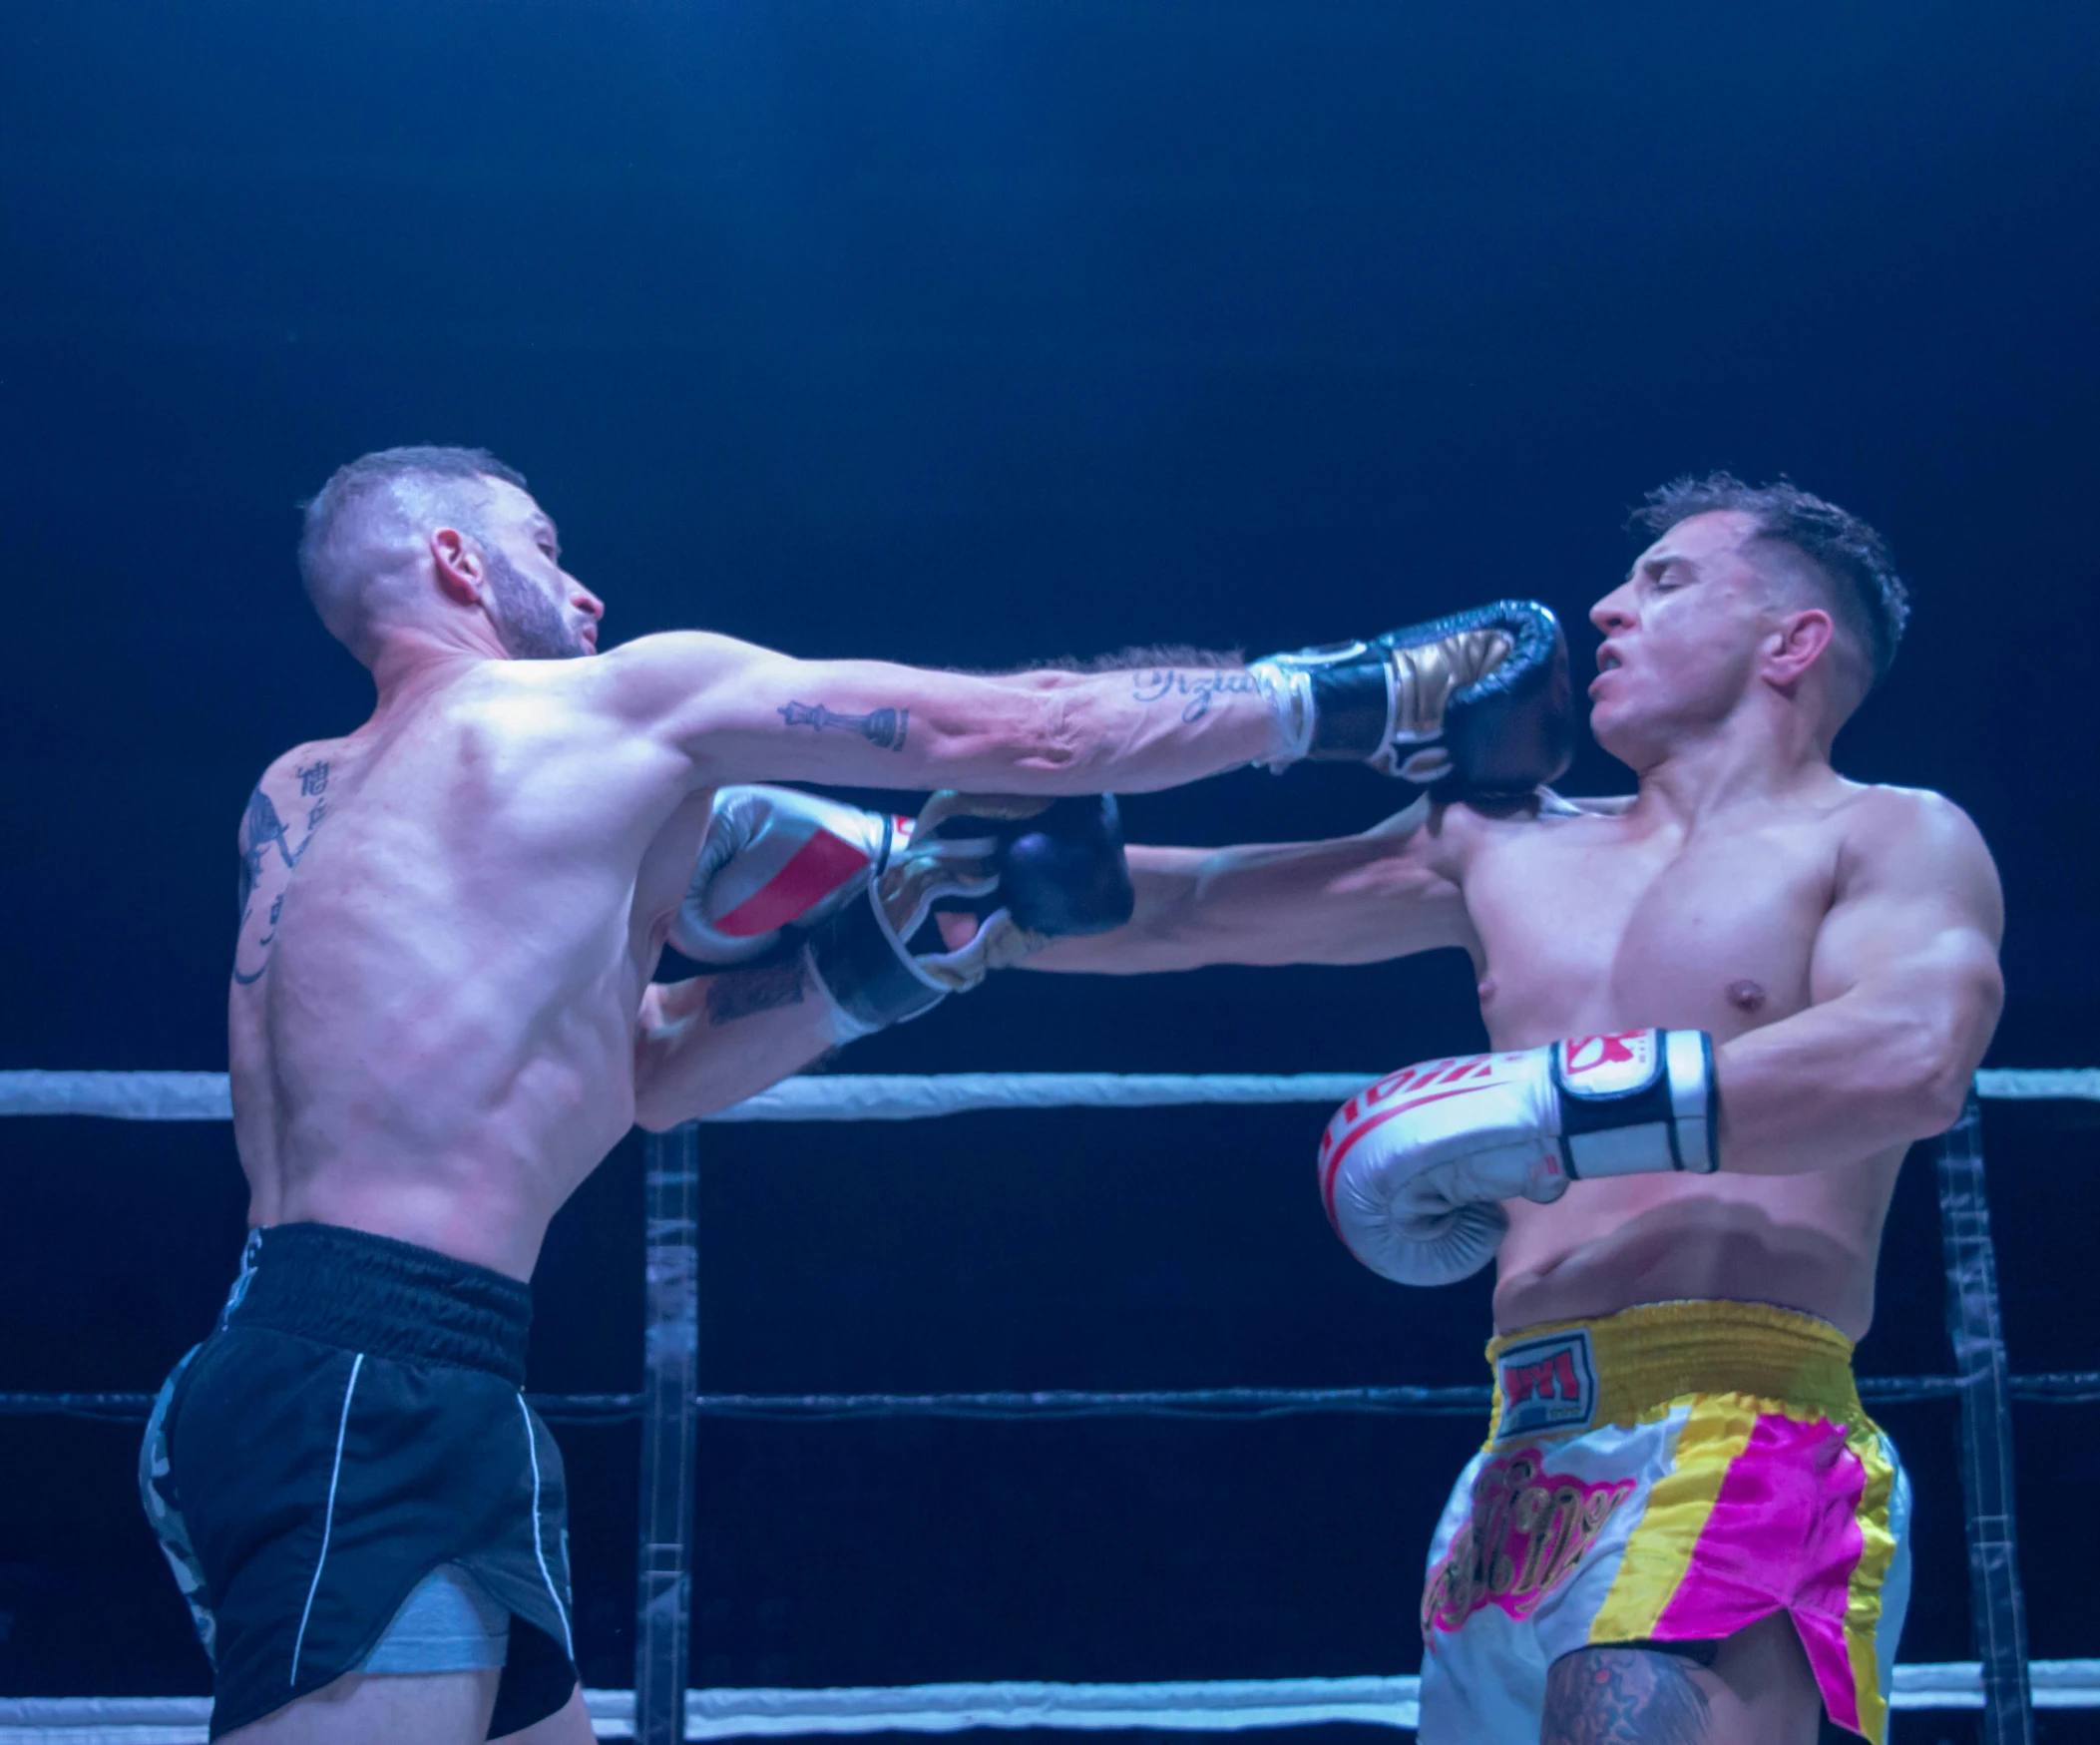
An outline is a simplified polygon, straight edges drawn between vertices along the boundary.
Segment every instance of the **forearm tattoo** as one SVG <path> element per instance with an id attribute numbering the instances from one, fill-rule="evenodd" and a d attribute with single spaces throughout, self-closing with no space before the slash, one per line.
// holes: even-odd
<path id="1" fill-rule="evenodd" d="M 1595 1648 L 1564 1655 L 1550 1667 L 1540 1745 L 1702 1745 L 1710 1739 L 1710 1706 L 1705 1692 L 1691 1676 L 1689 1660 L 1671 1652 L 1630 1648 Z"/>
<path id="2" fill-rule="evenodd" d="M 1206 669 L 1194 671 L 1159 668 L 1134 672 L 1132 700 L 1144 705 L 1170 698 L 1181 703 L 1180 719 L 1191 724 L 1207 716 L 1213 699 L 1220 695 L 1257 693 L 1258 687 L 1252 675 L 1240 669 Z"/>
<path id="3" fill-rule="evenodd" d="M 877 748 L 900 752 L 905 748 L 910 709 L 881 708 L 859 715 L 836 712 L 825 705 L 792 701 L 779 709 L 788 727 L 806 725 L 819 732 L 835 729 L 861 736 Z"/>
<path id="4" fill-rule="evenodd" d="M 250 795 L 243 824 L 239 874 L 240 915 L 232 980 L 246 986 L 260 980 L 270 962 L 289 874 L 306 851 L 327 811 L 328 762 L 321 761 L 296 769 L 301 797 L 314 800 L 306 813 L 304 834 L 296 847 L 291 844 L 289 831 L 268 795 L 258 785 Z M 259 887 L 272 887 L 260 935 L 251 939 L 249 923 Z"/>
<path id="5" fill-rule="evenodd" d="M 717 1028 L 760 1013 L 803 1003 L 806 985 L 806 971 L 800 955 L 785 962 L 717 973 L 709 978 L 703 1000 L 710 1024 Z"/>

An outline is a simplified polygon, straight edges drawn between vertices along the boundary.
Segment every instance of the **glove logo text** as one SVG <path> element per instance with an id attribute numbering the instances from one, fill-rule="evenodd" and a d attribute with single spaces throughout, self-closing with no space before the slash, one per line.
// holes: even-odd
<path id="1" fill-rule="evenodd" d="M 1654 1079 L 1660 1059 L 1655 1031 L 1634 1032 L 1569 1039 L 1559 1045 L 1561 1077 L 1568 1082 L 1583 1080 L 1579 1086 L 1569 1083 L 1569 1089 L 1586 1097 L 1608 1096 L 1645 1088 Z"/>

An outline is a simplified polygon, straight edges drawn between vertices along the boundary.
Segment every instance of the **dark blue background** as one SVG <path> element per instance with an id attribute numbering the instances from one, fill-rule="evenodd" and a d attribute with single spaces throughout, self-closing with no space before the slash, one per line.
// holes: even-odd
<path id="1" fill-rule="evenodd" d="M 1890 683 L 1840 745 L 1849 774 L 1942 788 L 1975 814 L 2001 857 L 2012 913 L 2000 1065 L 2100 1064 L 2089 781 L 2100 718 L 2091 665 L 2100 29 L 2085 6 L 1614 7 L 1213 0 L 743 0 L 129 4 L 76 0 L 11 8 L 0 72 L 1 935 L 0 1065 L 219 1069 L 237 813 L 260 766 L 289 742 L 353 725 L 369 693 L 296 591 L 293 505 L 355 452 L 403 441 L 482 442 L 530 474 L 618 637 L 697 624 L 806 653 L 997 664 L 1160 639 L 1262 650 L 1376 630 L 1510 592 L 1549 599 L 1574 629 L 1631 557 L 1625 507 L 1682 469 L 1789 472 L 1885 528 L 1917 589 L 1917 625 Z M 1426 1527 L 1476 1425 L 1304 1419 L 1264 1427 L 711 1426 L 705 1434 L 695 1672 L 727 1684 L 1326 1674 L 1405 1669 Z M 1324 1230 L 1308 1181 L 1313 1109 L 716 1130 L 707 1139 L 702 1375 L 709 1389 L 763 1391 L 1474 1381 L 1486 1287 L 1409 1296 L 1354 1268 Z M 236 1251 L 243 1197 L 223 1128 L 6 1122 L 0 1388 L 148 1388 L 207 1322 Z M 1364 971 L 1213 972 L 1131 983 L 1014 979 L 846 1057 L 853 1070 L 1372 1070 L 1478 1038 L 1465 965 L 1436 959 Z M 0 1689 L 201 1690 L 205 1672 L 131 1499 L 129 1430 L 0 1422 Z M 2100 1364 L 2088 1302 L 2096 1134 L 2077 1107 L 1996 1108 L 1988 1123 L 2017 1368 Z M 630 1142 L 558 1221 L 542 1273 L 537 1387 L 618 1390 L 638 1379 L 638 1164 Z M 2018 1420 L 2035 1651 L 2093 1654 L 2094 1425 L 2039 1407 Z M 1362 770 L 1237 775 L 1128 804 L 1137 838 L 1214 842 L 1358 829 L 1397 801 Z M 625 1685 L 631 1646 L 632 1431 L 568 1431 L 586 1676 Z M 1909 1660 L 1969 1652 L 1949 1413 L 1892 1409 L 1925 1513 Z M 1867 1369 L 1908 1373 L 1944 1363 L 1929 1180 L 1914 1165 L 1893 1220 Z M 1623 772 L 1587 749 L 1573 786 L 1615 788 Z M 1899 1738 L 1968 1738 L 1966 1717 L 1930 1716 Z"/>

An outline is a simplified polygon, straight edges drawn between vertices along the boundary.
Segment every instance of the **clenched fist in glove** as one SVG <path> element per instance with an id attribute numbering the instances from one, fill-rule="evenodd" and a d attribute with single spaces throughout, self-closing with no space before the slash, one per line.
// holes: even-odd
<path id="1" fill-rule="evenodd" d="M 1718 1167 L 1718 1109 L 1710 1039 L 1704 1032 L 1652 1030 L 1569 1040 L 1529 1050 L 1425 1063 L 1388 1076 L 1344 1103 L 1328 1124 L 1319 1150 L 1319 1177 L 1329 1219 L 1356 1257 L 1386 1277 L 1408 1284 L 1436 1285 L 1468 1277 L 1491 1259 L 1508 1221 L 1497 1201 L 1519 1197 L 1550 1204 L 1573 1180 L 1649 1172 L 1711 1172 Z"/>
<path id="2" fill-rule="evenodd" d="M 832 1002 L 835 1035 L 843 1042 L 919 1015 L 952 993 L 976 987 L 991 970 L 1011 966 L 1051 938 L 1109 930 L 1128 920 L 1134 900 L 1112 795 L 1055 800 L 937 793 L 914 820 L 874 814 L 790 789 L 745 785 L 720 789 L 685 900 L 669 931 L 672 945 L 699 963 L 724 965 L 745 961 L 793 934 L 806 940 L 809 964 Z M 932 921 L 937 906 L 973 913 L 978 925 L 965 944 L 946 950 Z"/>
<path id="3" fill-rule="evenodd" d="M 1368 761 L 1384 773 L 1436 786 L 1453 797 L 1523 796 L 1563 774 L 1573 757 L 1575 723 L 1565 639 L 1551 610 L 1536 602 L 1508 601 L 1359 642 L 1282 654 L 1248 663 L 1248 671 L 1270 703 L 1276 722 L 1270 768 L 1308 758 Z"/>

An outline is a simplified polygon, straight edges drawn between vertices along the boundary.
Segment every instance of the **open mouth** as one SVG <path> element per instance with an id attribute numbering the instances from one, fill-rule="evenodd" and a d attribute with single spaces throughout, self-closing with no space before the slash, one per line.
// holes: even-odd
<path id="1" fill-rule="evenodd" d="M 1588 687 L 1588 694 L 1595 696 L 1605 676 L 1620 669 L 1623 663 L 1621 656 L 1617 651 L 1607 645 L 1598 651 L 1597 658 L 1598 672 Z"/>

